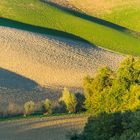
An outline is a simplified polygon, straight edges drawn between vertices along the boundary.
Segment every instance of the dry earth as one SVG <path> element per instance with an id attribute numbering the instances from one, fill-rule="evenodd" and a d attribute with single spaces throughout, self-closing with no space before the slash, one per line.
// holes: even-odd
<path id="1" fill-rule="evenodd" d="M 3 140 L 61 140 L 67 140 L 69 139 L 65 136 L 68 134 L 72 131 L 82 131 L 87 120 L 87 116 L 64 116 L 62 117 L 57 117 L 43 118 L 25 119 L 13 121 L 0 122 L 0 139 Z"/>
<path id="2" fill-rule="evenodd" d="M 87 13 L 93 15 L 103 15 L 109 13 L 113 12 L 112 11 L 112 10 L 120 8 L 119 9 L 126 7 L 133 7 L 134 5 L 135 9 L 138 8 L 139 8 L 140 2 L 139 0 L 44 0 L 46 1 L 50 1 L 66 7 L 73 8 Z"/>
<path id="3" fill-rule="evenodd" d="M 76 42 L 71 40 L 38 34 L 33 33 L 4 27 L 0 27 L 0 67 L 16 73 L 35 81 L 41 85 L 50 86 L 62 86 L 77 87 L 81 87 L 83 77 L 88 74 L 94 74 L 98 67 L 108 66 L 113 69 L 117 69 L 118 63 L 123 58 L 121 55 L 117 54 L 94 47 L 86 43 L 80 42 Z"/>
<path id="4" fill-rule="evenodd" d="M 123 58 L 123 56 L 95 47 L 86 43 L 73 41 L 68 39 L 61 38 L 44 35 L 33 33 L 12 28 L 5 27 L 1 26 L 0 29 L 0 97 L 1 103 L 5 104 L 11 102 L 22 104 L 25 102 L 30 100 L 39 101 L 47 97 L 51 99 L 58 99 L 59 95 L 56 89 L 64 86 L 71 87 L 79 89 L 82 85 L 82 81 L 84 76 L 88 74 L 92 75 L 96 71 L 98 67 L 102 67 L 107 65 L 114 70 L 118 67 L 119 63 Z M 54 90 L 43 89 L 42 90 L 41 86 L 46 86 Z"/>

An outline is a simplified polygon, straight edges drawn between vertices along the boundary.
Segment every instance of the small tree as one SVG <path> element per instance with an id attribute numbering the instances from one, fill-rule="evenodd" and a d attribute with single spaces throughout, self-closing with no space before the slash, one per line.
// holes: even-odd
<path id="1" fill-rule="evenodd" d="M 51 112 L 52 114 L 52 106 L 51 102 L 47 97 L 44 102 L 43 100 L 43 107 L 45 110 L 45 112 L 50 114 Z"/>
<path id="2" fill-rule="evenodd" d="M 28 101 L 30 102 L 26 102 L 24 105 L 24 116 L 25 116 L 29 115 L 33 113 L 35 109 L 35 103 L 32 101 Z"/>
<path id="3" fill-rule="evenodd" d="M 75 94 L 68 92 L 70 91 L 66 88 L 64 88 L 63 94 L 61 98 L 60 97 L 60 101 L 63 101 L 64 102 L 69 113 L 75 113 L 76 112 L 76 108 L 77 102 Z"/>

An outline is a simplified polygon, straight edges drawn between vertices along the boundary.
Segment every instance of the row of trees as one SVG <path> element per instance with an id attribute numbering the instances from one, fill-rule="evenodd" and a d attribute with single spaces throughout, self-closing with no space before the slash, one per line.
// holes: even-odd
<path id="1" fill-rule="evenodd" d="M 54 104 L 54 103 L 47 98 L 43 101 L 41 103 L 40 111 L 44 112 L 45 114 L 58 113 L 66 113 L 66 112 L 70 113 L 74 113 L 84 111 L 84 109 L 83 105 L 84 99 L 83 95 L 79 93 L 75 94 L 70 92 L 67 88 L 64 88 L 62 95 L 59 100 L 58 103 L 57 108 Z M 36 105 L 33 101 L 29 101 L 24 104 L 24 116 L 26 116 L 34 113 L 35 111 Z"/>
<path id="2" fill-rule="evenodd" d="M 41 102 L 41 108 L 43 108 L 39 111 L 41 111 L 48 114 L 52 113 L 52 105 L 49 99 L 47 97 L 45 100 Z M 24 115 L 26 118 L 26 116 L 31 114 L 35 112 L 35 103 L 32 101 L 28 101 L 30 102 L 26 102 L 24 105 Z"/>

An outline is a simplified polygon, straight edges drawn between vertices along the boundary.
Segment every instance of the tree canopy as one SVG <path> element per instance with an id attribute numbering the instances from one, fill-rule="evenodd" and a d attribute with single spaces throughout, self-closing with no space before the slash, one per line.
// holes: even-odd
<path id="1" fill-rule="evenodd" d="M 103 112 L 111 113 L 114 112 L 118 112 L 118 111 L 122 112 L 126 110 L 131 110 L 133 111 L 140 107 L 140 60 L 139 58 L 135 58 L 130 56 L 131 57 L 128 57 L 122 62 L 120 66 L 116 72 L 112 72 L 109 68 L 106 67 L 99 70 L 93 77 L 87 76 L 84 80 L 84 92 L 86 100 L 85 101 L 85 105 L 87 110 L 92 113 L 97 114 Z"/>

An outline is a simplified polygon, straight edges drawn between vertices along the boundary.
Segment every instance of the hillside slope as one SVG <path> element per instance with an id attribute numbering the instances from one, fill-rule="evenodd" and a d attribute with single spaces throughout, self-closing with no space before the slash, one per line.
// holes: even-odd
<path id="1" fill-rule="evenodd" d="M 85 15 L 78 13 L 71 12 L 51 5 L 47 3 L 44 3 L 38 0 L 24 0 L 26 1 L 18 0 L 1 0 L 0 3 L 0 16 L 6 18 L 26 23 L 51 29 L 54 29 L 72 34 L 80 37 L 97 46 L 99 46 L 110 50 L 127 54 L 138 55 L 140 55 L 140 40 L 136 33 L 132 31 L 114 24 L 113 24 L 101 19 L 97 19 L 96 17 L 89 17 Z"/>
<path id="2" fill-rule="evenodd" d="M 88 14 L 94 16 L 107 20 L 120 25 L 131 29 L 136 31 L 140 32 L 140 5 L 140 1 L 138 0 L 83 0 L 47 0 L 45 1 L 50 1 L 58 4 L 63 6 L 78 10 Z"/>
<path id="3" fill-rule="evenodd" d="M 82 86 L 82 78 L 88 74 L 92 74 L 96 71 L 98 67 L 108 66 L 115 70 L 119 64 L 120 60 L 122 60 L 123 56 L 107 51 L 103 50 L 83 42 L 70 40 L 71 39 L 67 39 L 60 37 L 55 37 L 48 35 L 39 34 L 21 30 L 0 26 L 0 43 L 1 41 L 0 48 L 0 67 L 4 68 L 11 71 L 29 78 L 44 86 L 58 87 L 61 86 L 73 87 L 77 87 L 77 88 Z"/>

